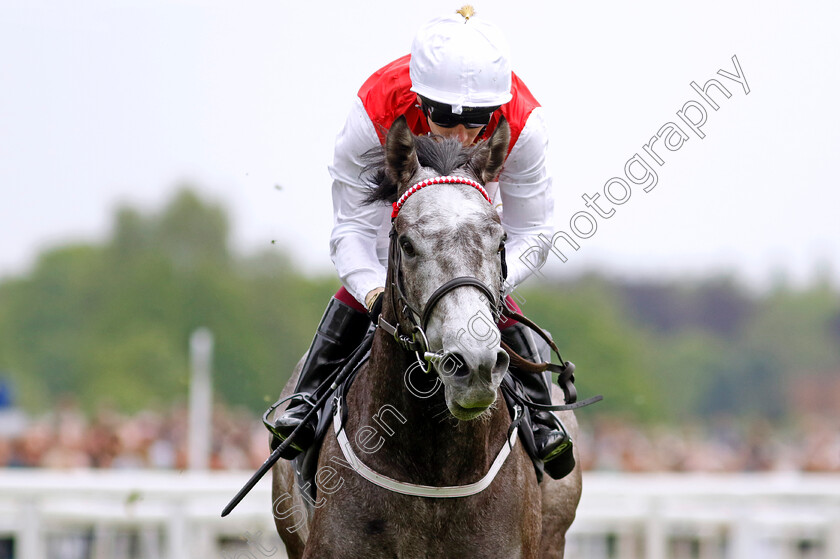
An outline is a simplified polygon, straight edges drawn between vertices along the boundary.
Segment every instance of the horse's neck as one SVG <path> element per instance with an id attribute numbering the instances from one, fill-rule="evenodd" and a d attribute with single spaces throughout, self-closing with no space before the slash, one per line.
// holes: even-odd
<path id="1" fill-rule="evenodd" d="M 363 426 L 376 428 L 386 441 L 376 452 L 364 455 L 364 461 L 384 474 L 415 483 L 435 485 L 451 485 L 471 483 L 488 470 L 506 437 L 510 418 L 501 395 L 487 417 L 468 422 L 460 422 L 454 419 L 446 407 L 442 384 L 429 398 L 418 394 L 432 387 L 437 374 L 433 371 L 427 374 L 415 369 L 411 390 L 405 382 L 406 372 L 416 361 L 415 356 L 399 347 L 392 338 L 380 329 L 373 344 L 370 360 L 366 369 L 363 391 L 358 391 L 350 406 L 350 423 L 355 423 L 355 432 Z"/>

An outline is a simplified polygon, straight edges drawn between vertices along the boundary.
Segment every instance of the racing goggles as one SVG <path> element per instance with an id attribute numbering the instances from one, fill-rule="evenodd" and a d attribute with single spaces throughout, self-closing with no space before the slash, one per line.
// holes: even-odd
<path id="1" fill-rule="evenodd" d="M 459 125 L 463 125 L 467 129 L 481 128 L 487 126 L 493 114 L 500 106 L 484 107 L 462 107 L 462 114 L 456 114 L 451 111 L 451 106 L 448 104 L 436 102 L 421 96 L 420 99 L 423 112 L 429 119 L 433 123 L 442 128 L 453 128 Z"/>

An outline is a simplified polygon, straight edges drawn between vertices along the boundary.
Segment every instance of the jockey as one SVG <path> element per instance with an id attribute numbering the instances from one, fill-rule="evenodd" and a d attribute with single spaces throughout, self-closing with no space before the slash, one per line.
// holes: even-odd
<path id="1" fill-rule="evenodd" d="M 547 131 L 541 107 L 524 84 L 511 70 L 508 44 L 497 27 L 476 17 L 468 5 L 451 16 L 432 20 L 417 33 L 410 53 L 378 70 L 362 85 L 343 129 L 337 137 L 331 173 L 334 225 L 330 241 L 331 257 L 344 287 L 330 300 L 302 368 L 295 393 L 313 393 L 362 340 L 379 309 L 386 279 L 391 206 L 363 203 L 371 188 L 362 180 L 362 154 L 384 142 L 388 130 L 396 118 L 404 114 L 413 133 L 455 137 L 467 146 L 490 136 L 502 116 L 510 124 L 511 138 L 507 159 L 497 182 L 486 185 L 508 236 L 506 243 L 508 274 L 505 288 L 507 305 L 518 312 L 519 308 L 507 294 L 538 266 L 530 259 L 536 246 L 539 266 L 545 261 L 547 250 L 536 238 L 541 234 L 551 237 L 553 212 L 552 181 L 546 169 Z M 555 418 L 549 412 L 530 413 L 538 457 L 544 461 L 545 471 L 558 479 L 569 472 L 568 458 L 551 462 L 567 450 L 566 437 L 556 427 Z M 510 318 L 499 324 L 502 340 L 523 357 L 533 362 L 543 361 L 531 330 Z M 518 375 L 528 398 L 540 404 L 551 404 L 551 375 Z M 275 425 L 279 434 L 289 436 L 312 406 L 302 399 L 293 399 Z M 302 427 L 285 457 L 290 458 L 314 442 L 315 425 Z M 519 258 L 528 251 L 527 265 Z"/>

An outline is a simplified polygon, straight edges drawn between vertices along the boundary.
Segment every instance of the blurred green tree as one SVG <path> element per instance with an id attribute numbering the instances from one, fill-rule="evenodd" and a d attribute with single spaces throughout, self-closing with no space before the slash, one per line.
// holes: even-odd
<path id="1" fill-rule="evenodd" d="M 297 274 L 279 248 L 250 259 L 235 259 L 228 247 L 229 226 L 222 207 L 202 200 L 189 189 L 181 189 L 159 215 L 143 215 L 130 208 L 118 209 L 111 238 L 103 245 L 74 245 L 46 251 L 28 276 L 0 284 L 0 363 L 14 375 L 27 407 L 44 408 L 44 399 L 51 400 L 63 393 L 74 393 L 88 409 L 105 400 L 128 412 L 186 398 L 188 378 L 187 346 L 190 334 L 198 327 L 208 327 L 215 335 L 214 378 L 217 395 L 231 403 L 260 409 L 277 395 L 306 347 L 324 306 L 337 285 L 335 280 L 309 280 Z"/>
<path id="2" fill-rule="evenodd" d="M 223 207 L 184 187 L 159 212 L 143 213 L 129 206 L 117 209 L 111 236 L 101 244 L 71 244 L 44 251 L 29 274 L 0 281 L 0 369 L 10 376 L 26 408 L 43 411 L 62 394 L 73 393 L 88 410 L 106 401 L 128 412 L 186 399 L 188 385 L 188 339 L 196 328 L 207 327 L 215 334 L 214 381 L 216 397 L 259 411 L 276 398 L 309 343 L 328 300 L 340 284 L 333 275 L 316 279 L 302 275 L 279 245 L 271 244 L 259 253 L 245 257 L 234 254 L 229 245 L 230 226 Z M 530 280 L 514 292 L 525 314 L 552 333 L 565 358 L 576 363 L 578 388 L 583 397 L 602 392 L 607 399 L 590 413 L 617 414 L 636 420 L 683 421 L 720 414 L 784 418 L 790 412 L 786 390 L 804 376 L 833 374 L 840 371 L 840 297 L 827 281 L 797 291 L 783 284 L 765 296 L 746 292 L 730 278 L 675 282 L 618 282 L 591 274 L 576 280 Z"/>
<path id="3" fill-rule="evenodd" d="M 602 412 L 623 414 L 636 419 L 662 419 L 661 402 L 663 395 L 651 368 L 646 350 L 651 344 L 646 332 L 630 322 L 625 314 L 617 291 L 612 284 L 595 276 L 588 276 L 575 282 L 557 283 L 538 283 L 518 290 L 517 298 L 524 313 L 542 327 L 550 332 L 564 357 L 576 364 L 576 384 L 583 398 L 600 392 L 606 398 L 599 406 Z"/>

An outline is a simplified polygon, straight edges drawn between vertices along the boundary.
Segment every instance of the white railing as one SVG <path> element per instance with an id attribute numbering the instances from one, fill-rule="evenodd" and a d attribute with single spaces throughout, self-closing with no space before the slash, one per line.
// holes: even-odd
<path id="1" fill-rule="evenodd" d="M 590 474 L 584 475 L 584 491 L 577 518 L 570 532 L 570 555 L 575 557 L 629 559 L 840 559 L 840 476 L 787 474 L 713 475 L 691 474 Z"/>
<path id="2" fill-rule="evenodd" d="M 223 519 L 220 514 L 224 506 L 249 477 L 251 473 L 189 473 L 144 471 L 81 471 L 68 473 L 45 470 L 0 470 L 0 538 L 14 538 L 14 559 L 146 559 L 227 558 L 246 559 L 272 556 L 278 559 L 285 557 L 276 534 L 271 513 L 270 475 L 263 479 L 229 516 Z"/>
<path id="3" fill-rule="evenodd" d="M 40 470 L 0 470 L 0 556 L 13 545 L 15 559 L 178 559 L 190 558 L 253 559 L 286 557 L 272 524 L 269 479 L 264 479 L 226 519 L 219 518 L 222 508 L 248 478 L 251 473 L 191 473 L 140 471 L 106 471 L 60 472 Z M 600 559 L 840 559 L 840 476 L 783 474 L 732 475 L 616 474 L 586 473 L 584 479 L 584 496 L 569 537 L 567 557 Z"/>

